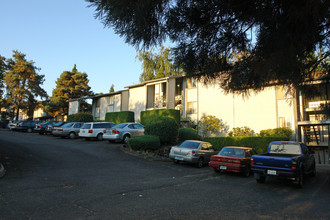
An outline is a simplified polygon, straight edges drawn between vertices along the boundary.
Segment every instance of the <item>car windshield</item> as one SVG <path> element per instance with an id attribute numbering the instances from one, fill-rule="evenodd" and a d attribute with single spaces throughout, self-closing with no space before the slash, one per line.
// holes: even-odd
<path id="1" fill-rule="evenodd" d="M 200 143 L 199 142 L 185 141 L 178 146 L 180 147 L 193 149 L 197 149 Z"/>
<path id="2" fill-rule="evenodd" d="M 57 122 L 53 123 L 54 128 L 55 126 L 59 126 L 63 125 L 63 122 Z"/>
<path id="3" fill-rule="evenodd" d="M 301 153 L 301 149 L 300 145 L 296 144 L 272 144 L 270 148 L 269 153 L 282 154 L 287 154 L 300 155 Z"/>
<path id="4" fill-rule="evenodd" d="M 82 127 L 82 129 L 90 129 L 91 128 L 91 124 L 84 124 Z"/>
<path id="5" fill-rule="evenodd" d="M 225 156 L 239 157 L 243 158 L 244 156 L 244 149 L 234 148 L 223 148 L 219 153 L 218 155 Z"/>
<path id="6" fill-rule="evenodd" d="M 127 126 L 129 124 L 126 123 L 122 123 L 124 124 L 119 124 L 112 127 L 112 129 L 121 129 Z"/>
<path id="7" fill-rule="evenodd" d="M 68 128 L 72 126 L 74 124 L 72 123 L 68 123 L 62 126 L 64 128 Z"/>

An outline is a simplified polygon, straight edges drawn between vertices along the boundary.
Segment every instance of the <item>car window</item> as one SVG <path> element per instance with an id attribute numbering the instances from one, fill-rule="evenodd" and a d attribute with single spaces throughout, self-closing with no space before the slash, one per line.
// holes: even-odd
<path id="1" fill-rule="evenodd" d="M 93 129 L 102 128 L 104 128 L 104 124 L 93 124 Z"/>
<path id="2" fill-rule="evenodd" d="M 68 128 L 72 127 L 73 123 L 68 123 L 62 126 L 64 128 Z"/>
<path id="3" fill-rule="evenodd" d="M 89 122 L 88 124 L 84 124 L 82 127 L 82 129 L 90 129 L 91 128 L 91 124 Z"/>
<path id="4" fill-rule="evenodd" d="M 129 124 L 131 125 L 128 125 L 128 128 L 132 129 L 136 129 L 134 125 L 133 124 Z"/>
<path id="5" fill-rule="evenodd" d="M 80 128 L 82 125 L 82 123 L 77 123 L 72 127 L 76 128 Z"/>
<path id="6" fill-rule="evenodd" d="M 194 149 L 198 149 L 198 148 L 200 144 L 199 142 L 185 141 L 178 146 L 180 147 Z"/>
<path id="7" fill-rule="evenodd" d="M 203 142 L 201 149 L 204 150 L 208 150 L 208 145 L 204 143 Z"/>
<path id="8" fill-rule="evenodd" d="M 134 124 L 134 128 L 137 129 L 144 129 L 144 127 L 140 124 Z"/>
<path id="9" fill-rule="evenodd" d="M 116 124 L 113 123 L 105 123 L 105 128 L 111 128 Z"/>
<path id="10" fill-rule="evenodd" d="M 127 123 L 121 123 L 123 124 L 119 124 L 112 127 L 112 128 L 117 129 L 115 128 L 121 129 L 127 126 Z"/>
<path id="11" fill-rule="evenodd" d="M 251 157 L 251 151 L 250 150 L 246 150 L 245 153 L 245 157 Z"/>

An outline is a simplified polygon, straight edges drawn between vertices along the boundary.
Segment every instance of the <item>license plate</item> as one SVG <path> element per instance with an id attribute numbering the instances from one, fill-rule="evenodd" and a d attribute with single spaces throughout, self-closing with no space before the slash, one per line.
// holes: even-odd
<path id="1" fill-rule="evenodd" d="M 267 174 L 272 175 L 276 175 L 276 170 L 267 170 Z"/>
<path id="2" fill-rule="evenodd" d="M 221 171 L 222 170 L 226 170 L 227 168 L 227 166 L 220 166 Z"/>
<path id="3" fill-rule="evenodd" d="M 182 158 L 180 157 L 175 157 L 176 160 L 182 160 Z"/>

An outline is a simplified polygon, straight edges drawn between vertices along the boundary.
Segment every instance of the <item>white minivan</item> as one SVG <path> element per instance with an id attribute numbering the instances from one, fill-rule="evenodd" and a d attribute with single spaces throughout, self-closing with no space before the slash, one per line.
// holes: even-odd
<path id="1" fill-rule="evenodd" d="M 79 136 L 88 140 L 92 138 L 95 138 L 100 141 L 103 140 L 103 135 L 106 131 L 107 128 L 110 128 L 114 126 L 115 124 L 111 122 L 87 122 L 89 123 L 85 123 L 81 128 L 79 134 Z"/>

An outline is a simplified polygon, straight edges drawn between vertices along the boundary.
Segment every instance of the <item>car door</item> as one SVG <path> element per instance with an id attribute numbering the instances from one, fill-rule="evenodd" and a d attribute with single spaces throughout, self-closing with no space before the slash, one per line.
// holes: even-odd
<path id="1" fill-rule="evenodd" d="M 136 131 L 136 136 L 139 136 L 144 135 L 144 126 L 140 124 L 134 124 L 134 127 Z"/>
<path id="2" fill-rule="evenodd" d="M 128 132 L 130 133 L 131 137 L 137 136 L 137 128 L 136 130 L 134 124 L 130 124 L 126 127 L 128 128 Z"/>
<path id="3" fill-rule="evenodd" d="M 78 134 L 81 127 L 83 123 L 75 123 L 72 130 L 77 134 Z"/>

